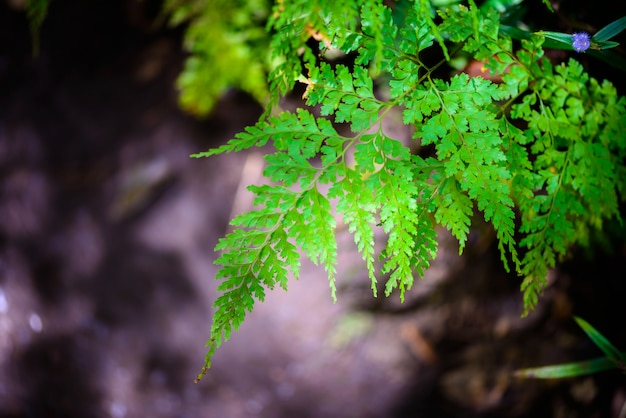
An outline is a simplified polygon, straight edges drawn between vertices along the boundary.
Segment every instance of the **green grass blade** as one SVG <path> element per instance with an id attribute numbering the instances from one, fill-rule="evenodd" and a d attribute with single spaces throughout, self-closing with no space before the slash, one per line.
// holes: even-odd
<path id="1" fill-rule="evenodd" d="M 534 33 L 545 38 L 543 46 L 548 48 L 566 50 L 573 50 L 572 41 L 572 36 L 573 35 L 559 32 L 543 31 L 539 31 Z"/>
<path id="2" fill-rule="evenodd" d="M 593 40 L 601 42 L 606 41 L 612 38 L 621 32 L 626 28 L 626 16 L 625 16 L 609 24 L 603 28 L 598 31 L 592 38 Z"/>
<path id="3" fill-rule="evenodd" d="M 616 363 L 607 357 L 603 357 L 584 361 L 555 365 L 517 370 L 514 374 L 517 377 L 543 379 L 554 379 L 579 376 L 591 374 L 611 369 L 617 367 Z"/>
<path id="4" fill-rule="evenodd" d="M 576 316 L 573 317 L 577 323 L 594 343 L 599 347 L 606 356 L 614 362 L 622 361 L 622 362 L 626 360 L 625 354 L 620 352 L 612 343 L 586 321 Z"/>
<path id="5" fill-rule="evenodd" d="M 614 48 L 620 45 L 618 42 L 610 41 L 595 42 L 594 40 L 596 46 L 600 49 L 602 50 Z"/>

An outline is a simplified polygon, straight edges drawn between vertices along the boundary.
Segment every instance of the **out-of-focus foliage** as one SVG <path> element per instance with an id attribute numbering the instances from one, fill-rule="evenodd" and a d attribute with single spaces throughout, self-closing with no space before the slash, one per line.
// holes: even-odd
<path id="1" fill-rule="evenodd" d="M 40 47 L 40 30 L 48 11 L 50 0 L 27 0 L 26 4 L 26 8 L 29 21 L 33 48 L 33 55 L 37 57 Z"/>
<path id="2" fill-rule="evenodd" d="M 270 4 L 265 0 L 166 0 L 163 10 L 168 17 L 171 25 L 187 24 L 184 45 L 190 56 L 186 59 L 183 71 L 176 82 L 180 92 L 179 100 L 182 108 L 198 116 L 208 115 L 222 95 L 230 88 L 237 88 L 248 93 L 261 103 L 267 103 L 269 95 L 267 79 L 267 75 L 272 65 L 269 46 L 270 38 L 265 27 L 270 11 Z"/>
<path id="3" fill-rule="evenodd" d="M 626 352 L 621 352 L 605 337 L 597 330 L 586 321 L 578 317 L 574 317 L 575 320 L 587 335 L 606 356 L 589 360 L 519 370 L 515 372 L 515 376 L 526 378 L 549 379 L 554 379 L 572 377 L 591 374 L 611 369 L 620 368 L 626 372 Z"/>

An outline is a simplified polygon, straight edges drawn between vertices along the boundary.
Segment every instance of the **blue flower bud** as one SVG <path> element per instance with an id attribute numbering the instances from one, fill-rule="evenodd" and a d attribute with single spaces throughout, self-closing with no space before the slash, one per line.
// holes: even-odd
<path id="1" fill-rule="evenodd" d="M 575 51 L 580 53 L 587 50 L 590 46 L 590 35 L 584 32 L 580 33 L 576 33 L 572 34 L 572 45 Z"/>

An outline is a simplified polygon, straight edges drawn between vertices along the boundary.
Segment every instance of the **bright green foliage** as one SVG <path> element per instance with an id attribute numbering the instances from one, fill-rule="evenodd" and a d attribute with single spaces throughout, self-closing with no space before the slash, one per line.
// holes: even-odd
<path id="1" fill-rule="evenodd" d="M 306 85 L 304 100 L 320 114 L 304 109 L 271 116 L 269 110 L 259 120 L 222 147 L 194 155 L 198 157 L 238 151 L 257 146 L 272 146 L 264 173 L 270 184 L 248 188 L 255 194 L 255 209 L 232 220 L 236 229 L 218 243 L 222 295 L 217 300 L 204 373 L 216 348 L 240 325 L 257 300 L 263 300 L 267 288 L 287 287 L 288 276 L 298 277 L 301 252 L 326 269 L 334 298 L 337 251 L 333 205 L 348 227 L 365 262 L 375 292 L 377 278 L 386 277 L 385 295 L 398 291 L 400 299 L 428 267 L 437 250 L 436 226 L 444 226 L 456 237 L 463 252 L 474 216 L 481 216 L 494 227 L 504 267 L 521 275 L 525 314 L 534 308 L 545 285 L 546 275 L 574 244 L 586 244 L 591 229 L 599 229 L 607 219 L 619 217 L 618 203 L 626 197 L 626 140 L 626 101 L 608 81 L 599 82 L 589 76 L 575 59 L 554 65 L 542 56 L 545 37 L 529 34 L 516 45 L 509 34 L 500 30 L 500 13 L 494 8 L 458 4 L 437 13 L 428 1 L 399 1 L 393 10 L 379 1 L 277 1 L 267 24 L 272 31 L 271 54 L 277 63 L 269 77 L 272 104 L 298 81 Z M 481 61 L 498 82 L 461 73 L 438 79 L 434 72 L 461 51 Z M 401 110 L 403 122 L 411 127 L 415 141 L 434 152 L 430 157 L 412 153 L 409 146 L 383 132 L 383 121 L 393 109 Z M 336 64 L 323 58 L 334 48 L 354 56 L 352 66 Z M 374 230 L 379 225 L 387 236 L 380 251 L 376 251 Z M 424 64 L 425 50 L 442 58 L 438 64 Z M 345 124 L 353 133 L 339 134 L 335 124 Z M 319 42 L 319 54 L 308 40 L 312 37 Z"/>
<path id="2" fill-rule="evenodd" d="M 270 68 L 269 37 L 264 27 L 264 23 L 269 13 L 269 6 L 265 0 L 167 0 L 163 7 L 164 13 L 168 15 L 171 26 L 185 23 L 189 25 L 185 33 L 185 47 L 191 55 L 185 62 L 185 66 L 177 81 L 177 86 L 180 90 L 179 102 L 182 108 L 198 116 L 204 116 L 208 114 L 228 88 L 235 87 L 247 92 L 261 103 L 268 102 L 267 74 Z"/>
<path id="3" fill-rule="evenodd" d="M 521 272 L 525 279 L 523 284 L 525 303 L 532 306 L 536 303 L 543 279 L 558 257 L 563 256 L 574 242 L 586 242 L 589 227 L 601 228 L 604 219 L 618 215 L 619 194 L 624 197 L 624 134 L 626 127 L 623 98 L 618 98 L 614 87 L 607 82 L 600 84 L 585 73 L 579 63 L 571 59 L 567 66 L 562 64 L 554 68 L 545 60 L 542 67 L 542 76 L 522 102 L 513 106 L 512 115 L 528 122 L 524 143 L 536 157 L 532 164 L 532 173 L 527 173 L 536 190 L 542 190 L 542 194 L 536 194 L 529 200 L 520 200 L 522 215 L 521 232 L 526 234 L 519 244 L 527 248 Z"/>

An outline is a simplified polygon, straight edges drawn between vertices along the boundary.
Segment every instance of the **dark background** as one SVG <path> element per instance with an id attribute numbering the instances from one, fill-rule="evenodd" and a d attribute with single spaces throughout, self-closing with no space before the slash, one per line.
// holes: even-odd
<path id="1" fill-rule="evenodd" d="M 289 291 L 272 294 L 215 357 L 213 369 L 197 386 L 192 383 L 202 363 L 216 285 L 213 249 L 234 211 L 250 206 L 249 196 L 240 189 L 260 177 L 260 155 L 253 152 L 201 160 L 189 159 L 189 154 L 220 144 L 257 118 L 262 109 L 245 95 L 229 91 L 211 117 L 197 121 L 177 108 L 174 84 L 185 56 L 180 46 L 184 28 L 168 28 L 153 24 L 161 6 L 158 1 L 54 1 L 40 34 L 41 52 L 34 58 L 25 13 L 8 2 L 0 2 L 0 417 L 517 417 L 617 417 L 626 399 L 625 378 L 619 371 L 553 382 L 521 381 L 510 376 L 514 369 L 591 358 L 601 354 L 570 319 L 573 313 L 590 321 L 619 348 L 624 348 L 625 246 L 623 228 L 611 222 L 590 249 L 574 249 L 572 257 L 554 272 L 537 312 L 522 320 L 518 278 L 503 273 L 491 231 L 477 224 L 464 257 L 458 257 L 454 242 L 442 231 L 439 258 L 402 307 L 393 300 L 371 300 L 362 263 L 345 231 L 340 230 L 340 303 L 332 305 L 323 271 L 309 265 Z M 535 24 L 567 32 L 583 21 L 596 29 L 624 14 L 617 2 L 561 2 L 560 15 Z M 622 89 L 623 74 L 586 56 L 577 56 L 595 77 L 615 80 Z"/>

